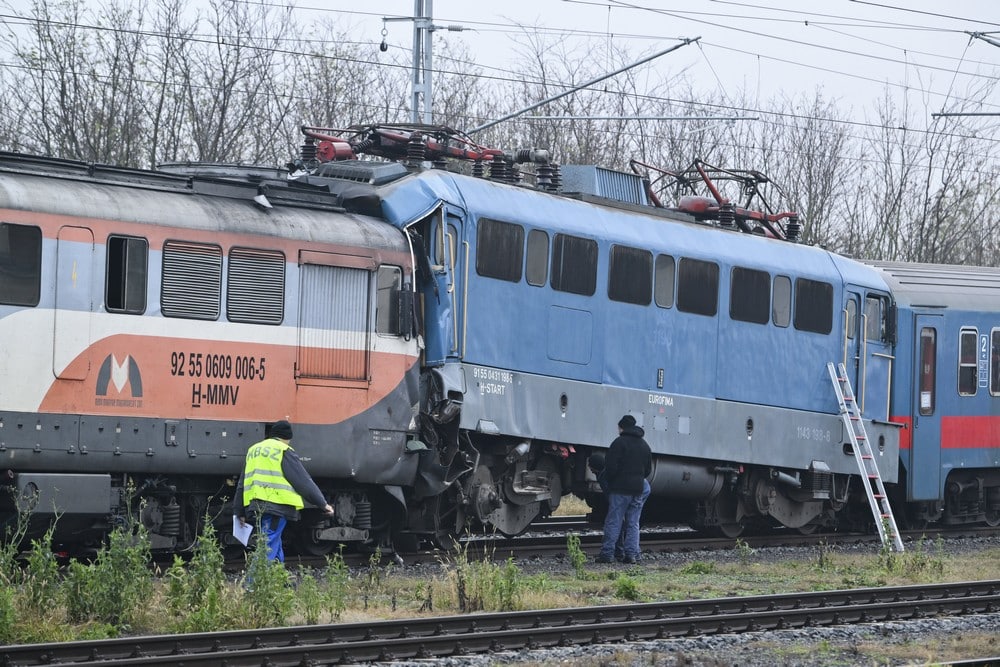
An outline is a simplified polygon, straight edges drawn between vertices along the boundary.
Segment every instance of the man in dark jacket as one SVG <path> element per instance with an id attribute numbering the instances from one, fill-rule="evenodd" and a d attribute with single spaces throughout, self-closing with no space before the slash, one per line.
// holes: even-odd
<path id="1" fill-rule="evenodd" d="M 247 452 L 244 472 L 237 487 L 233 502 L 233 511 L 242 526 L 248 519 L 255 524 L 259 522 L 262 538 L 266 539 L 268 548 L 268 559 L 283 562 L 282 532 L 287 522 L 297 520 L 305 500 L 320 508 L 328 515 L 332 515 L 334 510 L 302 465 L 301 461 L 289 444 L 292 438 L 292 428 L 288 421 L 280 420 L 272 426 L 268 438 L 251 446 Z"/>
<path id="2" fill-rule="evenodd" d="M 652 471 L 652 461 L 651 450 L 643 438 L 644 432 L 637 424 L 634 416 L 624 415 L 618 424 L 620 435 L 612 443 L 605 458 L 605 471 L 608 496 L 608 510 L 605 522 L 602 548 L 596 562 L 607 563 L 614 562 L 615 546 L 623 529 L 625 531 L 624 550 L 624 563 L 636 563 L 640 555 L 639 542 L 639 522 L 643 505 L 650 492 L 648 479 Z"/>

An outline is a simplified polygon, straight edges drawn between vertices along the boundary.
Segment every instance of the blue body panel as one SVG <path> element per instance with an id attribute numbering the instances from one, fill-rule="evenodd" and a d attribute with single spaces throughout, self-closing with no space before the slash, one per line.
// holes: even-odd
<path id="1" fill-rule="evenodd" d="M 825 363 L 843 359 L 843 317 L 839 308 L 847 282 L 885 293 L 889 290 L 878 271 L 819 249 L 685 222 L 682 213 L 671 219 L 540 193 L 536 190 L 437 172 L 427 172 L 399 181 L 383 194 L 387 215 L 394 224 L 406 227 L 439 202 L 447 202 L 465 213 L 461 241 L 468 244 L 471 264 L 461 275 L 453 295 L 459 309 L 468 307 L 459 328 L 466 363 L 616 386 L 830 413 L 837 410 Z M 528 231 L 536 229 L 594 239 L 599 245 L 596 294 L 588 297 L 555 290 L 548 283 L 541 287 L 480 277 L 474 268 L 478 220 L 483 217 L 520 224 Z M 716 262 L 721 267 L 718 312 L 715 317 L 685 313 L 678 310 L 610 301 L 607 296 L 608 257 L 614 243 L 661 253 Z M 835 307 L 833 329 L 828 335 L 734 321 L 729 318 L 729 275 L 733 266 L 753 267 L 794 279 L 804 277 L 833 284 Z M 432 339 L 455 327 L 448 319 L 455 310 L 441 309 L 438 323 L 427 322 L 428 348 L 433 346 Z M 660 368 L 663 385 L 657 387 Z M 884 399 L 879 412 L 885 417 Z"/>

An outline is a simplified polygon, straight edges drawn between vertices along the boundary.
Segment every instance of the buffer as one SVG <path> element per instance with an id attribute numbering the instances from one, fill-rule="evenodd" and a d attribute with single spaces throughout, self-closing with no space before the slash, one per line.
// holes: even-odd
<path id="1" fill-rule="evenodd" d="M 891 545 L 896 552 L 903 552 L 904 548 L 882 479 L 871 448 L 861 414 L 843 363 L 838 364 L 836 369 L 833 362 L 829 362 L 827 366 L 839 404 L 840 413 L 847 430 L 855 457 L 858 464 L 865 490 L 883 546 Z"/>

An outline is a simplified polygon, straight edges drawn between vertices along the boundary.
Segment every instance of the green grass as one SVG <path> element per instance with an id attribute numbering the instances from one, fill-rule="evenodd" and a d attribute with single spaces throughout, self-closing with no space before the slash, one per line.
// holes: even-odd
<path id="1" fill-rule="evenodd" d="M 114 532 L 108 544 L 91 563 L 74 562 L 58 571 L 45 539 L 35 541 L 24 568 L 12 566 L 10 550 L 0 552 L 0 642 L 24 643 L 92 638 L 161 632 L 164 617 L 171 619 L 170 631 L 185 632 L 366 620 L 483 611 L 535 609 L 660 600 L 674 600 L 968 580 L 1000 579 L 1000 549 L 990 549 L 963 556 L 944 555 L 939 544 L 920 543 L 890 559 L 879 553 L 843 554 L 824 547 L 795 559 L 771 562 L 771 556 L 737 545 L 728 557 L 677 564 L 651 559 L 629 567 L 596 566 L 581 553 L 577 539 L 568 539 L 564 565 L 537 572 L 527 571 L 511 559 L 501 562 L 473 555 L 463 546 L 441 556 L 435 571 L 409 575 L 406 569 L 384 564 L 377 551 L 365 567 L 349 570 L 339 552 L 328 558 L 326 569 L 290 572 L 282 565 L 268 562 L 262 544 L 248 554 L 246 574 L 236 581 L 222 577 L 222 556 L 216 535 L 210 529 L 201 536 L 189 562 L 176 562 L 162 574 L 152 576 L 147 568 L 149 552 L 146 535 L 139 527 L 122 527 Z"/>

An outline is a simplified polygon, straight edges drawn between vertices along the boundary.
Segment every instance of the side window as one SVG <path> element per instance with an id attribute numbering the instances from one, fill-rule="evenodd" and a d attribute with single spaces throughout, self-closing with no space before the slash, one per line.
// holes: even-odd
<path id="1" fill-rule="evenodd" d="M 923 327 L 920 333 L 920 357 L 919 380 L 919 415 L 928 416 L 934 414 L 936 398 L 935 382 L 936 374 L 936 329 L 929 327 Z"/>
<path id="2" fill-rule="evenodd" d="M 395 334 L 399 329 L 399 320 L 398 301 L 395 297 L 402 285 L 402 272 L 399 267 L 383 265 L 378 267 L 377 280 L 375 331 L 380 334 Z"/>
<path id="3" fill-rule="evenodd" d="M 654 283 L 654 297 L 656 305 L 663 308 L 672 308 L 674 301 L 675 265 L 674 257 L 667 255 L 658 255 L 655 262 Z"/>
<path id="4" fill-rule="evenodd" d="M 625 246 L 615 245 L 611 247 L 608 286 L 608 295 L 611 300 L 639 305 L 649 305 L 652 296 L 653 257 L 651 252 L 644 250 Z"/>
<path id="5" fill-rule="evenodd" d="M 773 289 L 772 312 L 772 320 L 775 326 L 779 327 L 786 328 L 790 325 L 791 317 L 791 279 L 787 276 L 778 275 L 774 277 Z"/>
<path id="6" fill-rule="evenodd" d="M 229 254 L 227 285 L 227 300 L 226 311 L 228 320 L 234 322 L 278 325 L 283 321 L 285 276 L 285 258 L 282 252 L 247 248 L 233 248 Z"/>
<path id="7" fill-rule="evenodd" d="M 561 234 L 556 234 L 553 241 L 551 284 L 555 290 L 588 296 L 592 296 L 596 288 L 598 246 L 594 240 Z"/>
<path id="8" fill-rule="evenodd" d="M 0 223 L 0 303 L 14 305 L 37 306 L 40 300 L 41 259 L 42 237 L 40 228 L 9 223 Z"/>
<path id="9" fill-rule="evenodd" d="M 857 326 L 857 303 L 854 298 L 850 298 L 847 302 L 845 307 L 846 315 L 846 330 L 847 338 L 852 340 L 856 338 Z"/>
<path id="10" fill-rule="evenodd" d="M 767 272 L 741 267 L 733 267 L 731 274 L 730 307 L 730 317 L 734 320 L 763 324 L 768 324 L 770 317 L 770 276 Z"/>
<path id="11" fill-rule="evenodd" d="M 107 256 L 105 298 L 105 307 L 107 311 L 135 314 L 143 314 L 146 309 L 147 270 L 148 258 L 148 242 L 143 238 L 119 236 L 108 236 L 106 248 Z"/>
<path id="12" fill-rule="evenodd" d="M 977 352 L 978 330 L 971 328 L 963 328 L 960 333 L 959 376 L 959 394 L 965 396 L 972 396 L 976 394 L 977 388 Z"/>
<path id="13" fill-rule="evenodd" d="M 425 241 L 432 264 L 432 271 L 438 271 L 446 269 L 454 270 L 456 261 L 457 241 L 458 236 L 456 226 L 450 223 L 446 224 L 442 222 L 442 216 L 439 214 L 434 217 L 432 236 Z M 451 216 L 447 216 L 450 221 Z"/>
<path id="14" fill-rule="evenodd" d="M 687 258 L 681 258 L 678 269 L 677 282 L 677 307 L 680 311 L 709 316 L 716 316 L 718 304 L 719 266 L 715 263 Z"/>
<path id="15" fill-rule="evenodd" d="M 548 268 L 549 238 L 547 232 L 536 229 L 529 231 L 527 242 L 526 273 L 526 279 L 529 285 L 542 286 L 546 283 Z"/>
<path id="16" fill-rule="evenodd" d="M 221 247 L 215 245 L 174 241 L 165 241 L 162 252 L 161 311 L 164 316 L 208 320 L 217 320 L 220 314 L 221 300 L 222 254 Z"/>
<path id="17" fill-rule="evenodd" d="M 990 357 L 990 393 L 995 396 L 1000 395 L 1000 329 L 993 329 L 991 332 Z"/>
<path id="18" fill-rule="evenodd" d="M 888 310 L 885 297 L 875 296 L 867 296 L 865 304 L 865 312 L 866 340 L 875 341 L 884 341 L 886 338 L 886 319 Z"/>
<path id="19" fill-rule="evenodd" d="M 524 260 L 524 228 L 519 225 L 481 218 L 478 225 L 476 257 L 476 268 L 478 275 L 513 282 L 520 282 Z"/>
<path id="20" fill-rule="evenodd" d="M 833 289 L 831 284 L 803 278 L 797 278 L 795 286 L 795 300 L 794 325 L 796 329 L 823 334 L 829 334 L 832 329 L 833 297 Z"/>

